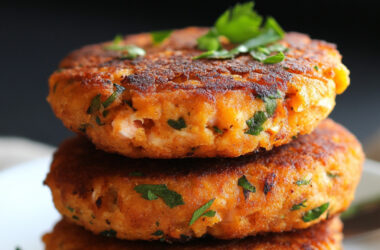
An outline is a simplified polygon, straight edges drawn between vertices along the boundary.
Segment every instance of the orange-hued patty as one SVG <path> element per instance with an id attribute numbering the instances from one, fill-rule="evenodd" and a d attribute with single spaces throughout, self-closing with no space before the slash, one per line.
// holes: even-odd
<path id="1" fill-rule="evenodd" d="M 318 224 L 306 229 L 292 232 L 276 234 L 270 234 L 263 236 L 248 237 L 244 239 L 227 241 L 211 239 L 204 239 L 192 241 L 185 243 L 178 243 L 170 244 L 158 242 L 128 241 L 95 235 L 76 225 L 72 224 L 65 220 L 58 222 L 51 233 L 45 234 L 43 238 L 46 250 L 127 250 L 138 249 L 144 250 L 179 249 L 188 250 L 193 249 L 212 250 L 216 249 L 221 250 L 254 250 L 274 249 L 278 250 L 293 249 L 327 249 L 334 250 L 342 249 L 341 242 L 343 237 L 342 232 L 342 223 L 338 218 L 334 218 Z"/>
<path id="2" fill-rule="evenodd" d="M 45 181 L 52 191 L 54 203 L 59 212 L 71 221 L 96 233 L 104 233 L 111 232 L 121 239 L 138 240 L 153 240 L 163 238 L 170 240 L 180 239 L 181 235 L 188 237 L 200 237 L 208 233 L 215 237 L 224 239 L 239 238 L 266 232 L 279 232 L 305 228 L 324 220 L 329 215 L 340 213 L 348 207 L 354 196 L 354 192 L 361 175 L 363 156 L 361 145 L 347 130 L 330 120 L 326 120 L 311 134 L 302 136 L 288 144 L 271 150 L 235 158 L 211 158 L 159 160 L 145 159 L 131 159 L 97 150 L 89 141 L 82 137 L 70 139 L 63 143 L 55 154 L 50 171 Z M 209 217 L 201 216 L 190 225 L 193 214 L 205 204 L 214 199 L 211 206 L 200 214 L 208 213 Z M 313 210 L 329 202 L 328 209 L 319 215 L 312 215 Z M 159 235 L 153 235 L 158 230 L 163 232 Z M 255 191 L 250 187 L 255 186 Z"/>
<path id="3" fill-rule="evenodd" d="M 306 35 L 295 33 L 288 33 L 280 43 L 289 48 L 284 61 L 276 64 L 264 64 L 254 60 L 250 55 L 242 55 L 230 60 L 191 59 L 202 52 L 196 49 L 196 39 L 205 33 L 208 29 L 192 27 L 174 31 L 168 39 L 160 45 L 153 45 L 150 34 L 131 35 L 124 38 L 122 44 L 134 44 L 146 49 L 146 56 L 130 60 L 120 60 L 120 51 L 111 51 L 106 49 L 109 43 L 86 46 L 69 54 L 60 64 L 60 69 L 52 74 L 49 80 L 50 91 L 48 100 L 56 116 L 62 120 L 66 127 L 76 132 L 84 134 L 100 149 L 134 158 L 148 157 L 154 158 L 213 157 L 236 157 L 263 148 L 267 150 L 289 142 L 293 136 L 310 133 L 332 110 L 335 104 L 335 95 L 343 92 L 349 84 L 349 72 L 341 62 L 341 56 L 334 45 L 318 40 L 312 40 Z M 255 135 L 247 133 L 248 129 L 247 121 L 260 111 L 266 111 L 264 97 L 276 96 L 277 107 Z M 89 109 L 94 100 L 97 104 L 94 110 Z M 179 127 L 169 125 L 179 121 Z M 226 47 L 232 46 L 226 43 Z"/>

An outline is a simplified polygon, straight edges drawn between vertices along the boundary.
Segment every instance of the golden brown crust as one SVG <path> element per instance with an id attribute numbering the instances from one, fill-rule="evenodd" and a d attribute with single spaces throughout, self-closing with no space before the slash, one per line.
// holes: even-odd
<path id="1" fill-rule="evenodd" d="M 157 230 L 162 230 L 167 239 L 178 239 L 183 235 L 198 237 L 208 233 L 218 238 L 231 239 L 264 232 L 279 232 L 308 227 L 326 218 L 326 213 L 311 222 L 304 222 L 302 218 L 305 212 L 328 202 L 330 216 L 341 212 L 348 207 L 353 198 L 355 189 L 361 176 L 361 166 L 364 156 L 359 142 L 344 128 L 330 120 L 325 120 L 312 134 L 302 136 L 288 144 L 272 150 L 230 159 L 186 159 L 168 160 L 130 159 L 96 150 L 92 144 L 83 138 L 75 138 L 64 142 L 56 153 L 46 183 L 52 191 L 54 202 L 59 212 L 74 222 L 96 233 L 112 229 L 116 231 L 118 238 L 151 240 L 158 238 L 151 235 Z M 166 184 L 168 188 L 182 195 L 185 204 L 170 208 L 160 199 L 148 201 L 133 189 L 140 184 Z M 202 217 L 189 227 L 189 223 L 192 213 L 212 198 L 216 198 L 210 209 L 216 211 L 215 217 Z M 238 179 L 244 175 L 256 188 L 256 193 L 251 193 L 245 198 L 243 190 L 238 184 Z M 306 200 L 305 207 L 293 211 L 291 207 Z M 308 185 L 296 185 L 298 180 L 312 180 Z M 129 175 L 134 172 L 141 172 L 143 176 L 133 177 Z M 339 176 L 334 178 L 329 177 L 332 173 Z"/>
<path id="2" fill-rule="evenodd" d="M 204 239 L 192 241 L 185 243 L 178 243 L 170 244 L 158 242 L 126 241 L 94 235 L 80 227 L 70 223 L 64 219 L 57 223 L 53 231 L 43 236 L 46 250 L 75 250 L 73 249 L 89 250 L 108 249 L 106 250 L 139 249 L 147 249 L 151 250 L 168 249 L 210 249 L 236 250 L 265 249 L 301 249 L 305 250 L 312 249 L 341 249 L 342 233 L 342 223 L 338 218 L 334 218 L 318 224 L 308 229 L 285 233 L 277 234 L 270 234 L 263 236 L 249 237 L 244 239 L 227 241 L 210 239 Z"/>
<path id="3" fill-rule="evenodd" d="M 196 50 L 196 38 L 208 30 L 194 27 L 175 31 L 161 46 L 153 46 L 149 34 L 128 35 L 122 43 L 139 45 L 147 51 L 147 55 L 133 60 L 119 60 L 120 52 L 105 50 L 106 43 L 87 46 L 70 54 L 61 64 L 62 69 L 52 75 L 49 80 L 50 90 L 48 99 L 55 113 L 67 127 L 78 133 L 83 125 L 87 126 L 86 135 L 100 148 L 109 152 L 116 152 L 130 157 L 173 158 L 188 157 L 192 148 L 196 148 L 192 155 L 198 157 L 234 157 L 254 151 L 261 147 L 267 149 L 287 143 L 293 135 L 310 133 L 322 119 L 326 118 L 334 106 L 336 93 L 342 93 L 349 83 L 348 71 L 341 62 L 341 56 L 333 45 L 322 41 L 312 40 L 306 35 L 290 32 L 281 43 L 290 48 L 284 61 L 280 63 L 271 65 L 259 63 L 246 54 L 231 60 L 192 60 L 202 51 Z M 245 122 L 257 112 L 265 109 L 263 102 L 259 97 L 276 94 L 280 90 L 284 97 L 277 100 L 277 108 L 274 114 L 265 124 L 263 132 L 256 136 L 245 134 L 247 126 Z M 114 91 L 112 82 L 121 85 L 126 89 L 108 109 L 109 113 L 107 117 L 86 113 L 91 101 L 96 95 L 100 95 L 103 102 Z M 178 120 L 181 116 L 186 121 L 187 127 L 180 131 L 171 128 L 166 122 L 170 119 Z M 218 126 L 224 133 L 214 133 L 213 126 Z M 96 115 L 101 119 L 100 123 L 95 123 Z"/>

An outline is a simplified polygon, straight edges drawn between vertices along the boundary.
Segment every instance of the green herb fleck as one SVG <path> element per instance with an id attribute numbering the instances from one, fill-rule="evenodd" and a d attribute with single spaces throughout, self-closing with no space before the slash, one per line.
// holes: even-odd
<path id="1" fill-rule="evenodd" d="M 254 193 L 256 192 L 256 188 L 248 181 L 245 175 L 244 175 L 238 179 L 238 186 L 241 186 L 243 189 L 243 191 L 245 199 L 249 198 L 248 197 L 249 192 L 253 192 Z"/>
<path id="2" fill-rule="evenodd" d="M 101 232 L 100 235 L 107 237 L 116 237 L 117 233 L 115 230 L 111 229 L 110 230 L 106 230 Z"/>
<path id="3" fill-rule="evenodd" d="M 246 121 L 248 128 L 245 132 L 247 134 L 254 135 L 258 135 L 263 131 L 263 127 L 262 126 L 265 122 L 267 120 L 267 116 L 265 112 L 261 111 L 257 111 L 254 115 L 253 117 Z"/>
<path id="4" fill-rule="evenodd" d="M 260 26 L 262 22 L 262 17 L 260 16 L 253 10 L 254 4 L 253 2 L 246 2 L 248 3 L 238 4 L 224 12 L 217 20 L 215 24 L 216 29 L 220 34 L 225 36 L 233 43 L 240 43 L 258 35 L 260 32 Z"/>
<path id="5" fill-rule="evenodd" d="M 129 176 L 136 177 L 141 177 L 145 175 L 141 172 L 136 172 L 138 171 L 134 172 L 130 172 L 129 175 Z"/>
<path id="6" fill-rule="evenodd" d="M 79 220 L 79 217 L 75 215 L 74 216 L 73 214 L 72 219 L 77 220 Z"/>
<path id="7" fill-rule="evenodd" d="M 302 185 L 306 185 L 310 184 L 311 180 L 312 179 L 306 180 L 308 179 L 300 179 L 302 180 L 297 180 L 295 183 L 296 185 L 301 186 Z"/>
<path id="8" fill-rule="evenodd" d="M 319 71 L 319 67 L 316 65 L 315 64 L 314 69 L 317 71 Z"/>
<path id="9" fill-rule="evenodd" d="M 156 226 L 158 227 L 160 225 L 159 221 L 156 221 Z"/>
<path id="10" fill-rule="evenodd" d="M 264 61 L 263 59 L 263 63 L 268 64 L 273 64 L 278 63 L 284 60 L 285 56 L 283 53 L 284 52 L 278 52 L 278 53 L 265 59 Z"/>
<path id="11" fill-rule="evenodd" d="M 114 102 L 120 94 L 122 94 L 125 89 L 125 88 L 120 85 L 114 83 L 113 86 L 115 87 L 115 91 L 102 103 L 103 107 L 106 108 Z"/>
<path id="12" fill-rule="evenodd" d="M 216 126 L 213 126 L 213 129 L 215 133 L 219 134 L 223 134 L 223 131 Z"/>
<path id="13" fill-rule="evenodd" d="M 145 54 L 145 50 L 134 45 L 122 45 L 121 43 L 123 39 L 121 35 L 117 35 L 114 39 L 112 44 L 110 45 L 104 46 L 105 51 L 106 50 L 115 51 L 121 51 L 122 53 L 122 57 L 121 55 L 120 59 L 134 59 L 139 56 L 144 56 Z"/>
<path id="14" fill-rule="evenodd" d="M 306 207 L 305 202 L 306 204 L 307 200 L 306 198 L 305 200 L 298 204 L 293 205 L 291 209 L 291 211 L 299 210 L 300 208 L 304 207 L 304 208 Z"/>
<path id="15" fill-rule="evenodd" d="M 101 126 L 105 125 L 105 123 L 101 122 L 100 118 L 98 117 L 100 116 L 96 116 L 95 120 L 98 125 Z"/>
<path id="16" fill-rule="evenodd" d="M 168 125 L 177 130 L 181 130 L 182 128 L 186 128 L 186 124 L 184 119 L 181 117 L 177 120 L 170 119 L 167 121 Z"/>
<path id="17" fill-rule="evenodd" d="M 217 31 L 214 28 L 209 31 L 209 32 L 202 36 L 197 39 L 198 48 L 201 50 L 214 51 L 218 50 L 222 47 L 221 46 L 219 39 L 219 35 Z"/>
<path id="18" fill-rule="evenodd" d="M 18 246 L 14 249 L 17 250 L 22 250 L 22 248 Z"/>
<path id="19" fill-rule="evenodd" d="M 87 111 L 87 114 L 92 114 L 96 112 L 100 109 L 102 104 L 101 101 L 101 94 L 97 94 L 92 100 L 89 107 Z"/>
<path id="20" fill-rule="evenodd" d="M 78 129 L 80 132 L 85 133 L 88 126 L 89 128 L 90 124 L 86 123 L 85 124 L 81 124 Z"/>
<path id="21" fill-rule="evenodd" d="M 336 173 L 328 171 L 327 174 L 327 176 L 333 179 L 338 177 L 341 175 L 338 173 Z"/>
<path id="22" fill-rule="evenodd" d="M 74 212 L 74 208 L 73 208 L 69 206 L 65 207 L 71 212 Z"/>
<path id="23" fill-rule="evenodd" d="M 172 31 L 173 30 L 159 30 L 161 31 L 157 31 L 151 32 L 152 39 L 154 44 L 157 45 L 161 43 L 167 38 L 171 35 Z"/>
<path id="24" fill-rule="evenodd" d="M 209 200 L 209 201 L 194 212 L 191 219 L 189 223 L 189 227 L 190 226 L 197 220 L 202 216 L 212 217 L 215 216 L 216 212 L 212 210 L 211 210 L 207 212 L 205 211 L 210 208 L 213 203 L 215 199 L 214 197 L 213 199 Z M 210 212 L 211 211 L 213 212 Z"/>
<path id="25" fill-rule="evenodd" d="M 174 191 L 168 189 L 166 185 L 164 184 L 140 184 L 135 187 L 134 190 L 141 194 L 144 199 L 150 200 L 154 200 L 158 198 L 159 197 L 163 200 L 165 204 L 172 208 L 176 206 L 185 204 L 183 200 L 181 195 Z"/>
<path id="26" fill-rule="evenodd" d="M 329 202 L 325 203 L 320 206 L 315 208 L 308 211 L 303 215 L 302 220 L 305 222 L 309 222 L 313 220 L 317 219 L 327 210 L 329 206 Z"/>
<path id="27" fill-rule="evenodd" d="M 155 232 L 151 234 L 155 236 L 160 236 L 164 235 L 164 232 L 162 230 L 158 230 Z"/>

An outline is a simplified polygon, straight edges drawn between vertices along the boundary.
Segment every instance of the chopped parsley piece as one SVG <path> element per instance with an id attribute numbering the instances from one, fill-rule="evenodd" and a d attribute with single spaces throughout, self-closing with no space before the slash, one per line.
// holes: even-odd
<path id="1" fill-rule="evenodd" d="M 213 199 L 209 200 L 209 201 L 194 212 L 191 219 L 189 223 L 189 227 L 190 226 L 197 220 L 202 216 L 212 217 L 215 216 L 216 212 L 212 210 L 206 212 L 206 210 L 210 208 L 213 203 L 215 199 L 214 197 Z"/>
<path id="2" fill-rule="evenodd" d="M 157 45 L 161 43 L 171 35 L 172 31 L 173 30 L 159 30 L 161 31 L 157 31 L 151 32 L 151 36 L 154 44 Z"/>
<path id="3" fill-rule="evenodd" d="M 285 56 L 283 53 L 284 52 L 278 52 L 278 53 L 272 56 L 268 57 L 264 60 L 263 59 L 263 63 L 268 64 L 273 64 L 278 63 L 284 60 Z"/>
<path id="4" fill-rule="evenodd" d="M 106 50 L 115 51 L 121 51 L 122 53 L 122 57 L 121 55 L 120 59 L 134 59 L 139 56 L 144 56 L 146 51 L 141 48 L 134 45 L 122 45 L 121 43 L 123 39 L 121 35 L 117 35 L 114 39 L 112 44 L 110 45 L 104 46 L 105 51 Z"/>
<path id="5" fill-rule="evenodd" d="M 95 120 L 98 125 L 101 126 L 105 125 L 105 123 L 102 123 L 99 117 L 100 116 L 96 116 Z"/>
<path id="6" fill-rule="evenodd" d="M 115 230 L 111 229 L 110 230 L 106 230 L 101 232 L 100 235 L 107 237 L 116 237 L 117 233 Z"/>
<path id="7" fill-rule="evenodd" d="M 165 204 L 172 208 L 176 206 L 185 204 L 181 195 L 174 191 L 168 189 L 166 185 L 164 184 L 140 184 L 135 187 L 134 190 L 141 194 L 144 199 L 150 200 L 154 200 L 160 198 L 164 201 Z"/>
<path id="8" fill-rule="evenodd" d="M 75 215 L 74 216 L 73 214 L 72 219 L 77 220 L 79 220 L 79 217 Z"/>
<path id="9" fill-rule="evenodd" d="M 256 192 L 256 188 L 247 180 L 245 175 L 244 175 L 238 179 L 238 186 L 241 186 L 243 189 L 244 196 L 247 200 L 249 192 L 253 192 L 254 193 Z"/>
<path id="10" fill-rule="evenodd" d="M 216 126 L 213 126 L 213 129 L 215 133 L 219 134 L 223 134 L 223 131 Z"/>
<path id="11" fill-rule="evenodd" d="M 325 203 L 320 206 L 315 208 L 308 211 L 303 215 L 302 220 L 305 222 L 309 222 L 313 220 L 317 219 L 327 210 L 329 206 L 329 202 Z"/>
<path id="12" fill-rule="evenodd" d="M 74 208 L 73 208 L 69 206 L 65 207 L 71 212 L 74 212 Z"/>
<path id="13" fill-rule="evenodd" d="M 138 177 L 144 176 L 145 175 L 141 172 L 131 172 L 130 171 L 129 176 Z"/>
<path id="14" fill-rule="evenodd" d="M 186 124 L 184 119 L 181 117 L 177 120 L 170 119 L 167 121 L 168 125 L 177 130 L 181 130 L 182 128 L 186 128 Z"/>
<path id="15" fill-rule="evenodd" d="M 101 101 L 101 94 L 97 94 L 92 100 L 89 107 L 87 111 L 87 114 L 92 114 L 96 112 L 100 109 L 102 104 Z"/>
<path id="16" fill-rule="evenodd" d="M 316 65 L 315 64 L 314 69 L 317 71 L 319 71 L 319 67 Z"/>
<path id="17" fill-rule="evenodd" d="M 300 179 L 302 180 L 298 180 L 294 183 L 299 186 L 303 185 L 307 185 L 310 184 L 311 180 L 311 179 L 308 180 L 304 179 Z"/>
<path id="18" fill-rule="evenodd" d="M 338 177 L 341 175 L 338 173 L 336 173 L 328 171 L 327 174 L 327 176 L 333 179 Z"/>
<path id="19" fill-rule="evenodd" d="M 215 27 L 219 34 L 225 36 L 233 43 L 240 43 L 258 35 L 260 32 L 260 28 L 262 21 L 262 17 L 253 10 L 254 4 L 253 2 L 246 2 L 248 3 L 238 4 L 224 12 L 217 20 L 215 24 Z"/>
<path id="20" fill-rule="evenodd" d="M 220 49 L 221 47 L 221 45 L 219 39 L 219 35 L 217 31 L 214 28 L 209 31 L 209 32 L 202 36 L 197 39 L 198 47 L 200 50 L 215 51 Z"/>
<path id="21" fill-rule="evenodd" d="M 262 126 L 265 122 L 267 120 L 267 116 L 265 112 L 261 111 L 257 111 L 254 115 L 253 117 L 246 121 L 247 127 L 248 125 L 248 130 L 245 131 L 245 134 L 255 135 L 259 135 L 262 130 L 263 132 L 263 128 Z"/>
<path id="22" fill-rule="evenodd" d="M 156 221 L 156 226 L 158 227 L 160 225 L 159 221 Z"/>
<path id="23" fill-rule="evenodd" d="M 115 91 L 102 103 L 103 107 L 106 108 L 114 102 L 118 96 L 124 92 L 125 88 L 120 85 L 114 83 L 113 86 L 115 87 Z"/>
<path id="24" fill-rule="evenodd" d="M 158 230 L 155 232 L 151 234 L 155 236 L 160 236 L 164 235 L 164 232 L 162 230 Z"/>
<path id="25" fill-rule="evenodd" d="M 306 198 L 305 200 L 298 204 L 293 205 L 291 209 L 291 211 L 298 210 L 303 207 L 305 208 L 307 206 L 305 204 L 307 200 Z"/>
<path id="26" fill-rule="evenodd" d="M 277 102 L 276 98 L 268 97 L 264 97 L 264 99 L 263 99 L 265 104 L 267 116 L 269 117 L 273 115 L 277 107 Z"/>
<path id="27" fill-rule="evenodd" d="M 104 110 L 102 114 L 103 116 L 104 117 L 108 116 L 109 112 L 109 110 Z"/>

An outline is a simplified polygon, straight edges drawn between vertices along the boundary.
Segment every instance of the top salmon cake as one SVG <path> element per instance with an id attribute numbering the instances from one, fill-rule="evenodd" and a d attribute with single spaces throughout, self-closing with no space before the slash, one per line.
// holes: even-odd
<path id="1" fill-rule="evenodd" d="M 296 135 L 309 133 L 324 119 L 329 115 L 335 105 L 335 97 L 346 89 L 349 84 L 349 72 L 341 61 L 341 56 L 333 44 L 322 41 L 310 39 L 307 35 L 296 33 L 288 33 L 277 43 L 285 48 L 284 52 L 285 58 L 281 62 L 269 64 L 256 60 L 250 54 L 242 53 L 232 58 L 223 59 L 195 58 L 203 52 L 197 48 L 197 39 L 209 31 L 205 28 L 191 27 L 173 31 L 167 39 L 160 44 L 155 44 L 150 33 L 146 33 L 127 36 L 117 41 L 117 46 L 132 48 L 129 53 L 135 53 L 143 56 L 126 56 L 122 50 L 114 49 L 115 41 L 86 46 L 69 54 L 60 64 L 59 69 L 50 76 L 48 101 L 57 117 L 62 120 L 65 126 L 75 132 L 84 134 L 100 149 L 134 158 L 237 157 L 263 148 L 267 150 L 287 143 Z M 235 48 L 226 39 L 222 40 L 224 48 Z"/>

